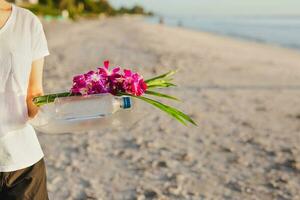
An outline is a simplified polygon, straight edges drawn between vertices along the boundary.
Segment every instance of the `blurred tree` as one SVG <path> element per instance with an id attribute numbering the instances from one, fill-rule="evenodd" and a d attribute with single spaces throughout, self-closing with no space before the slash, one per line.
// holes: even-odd
<path id="1" fill-rule="evenodd" d="M 132 15 L 133 13 L 136 14 L 141 14 L 145 13 L 144 8 L 140 6 L 136 5 L 137 6 L 134 6 L 131 10 Z"/>
<path id="2" fill-rule="evenodd" d="M 131 8 L 122 7 L 118 9 L 113 8 L 110 3 L 106 0 L 38 0 L 15 0 L 17 1 L 34 12 L 38 14 L 45 15 L 43 14 L 50 15 L 59 15 L 58 13 L 64 10 L 68 11 L 70 17 L 75 18 L 80 15 L 96 15 L 102 13 L 109 15 L 124 14 L 124 13 L 135 14 L 150 14 L 145 12 L 143 7 L 139 6 L 135 6 Z M 27 4 L 34 1 L 39 3 L 37 4 Z"/>

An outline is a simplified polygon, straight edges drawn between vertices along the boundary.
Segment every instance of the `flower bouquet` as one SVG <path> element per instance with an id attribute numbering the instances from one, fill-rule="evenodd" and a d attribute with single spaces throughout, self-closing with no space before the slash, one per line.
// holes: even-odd
<path id="1" fill-rule="evenodd" d="M 53 102 L 56 98 L 72 96 L 84 96 L 96 94 L 107 93 L 117 96 L 130 96 L 144 101 L 154 106 L 163 111 L 183 124 L 192 123 L 193 125 L 197 125 L 190 117 L 177 109 L 145 96 L 154 96 L 178 101 L 178 98 L 155 91 L 153 90 L 157 88 L 164 88 L 173 86 L 177 86 L 171 82 L 172 80 L 171 76 L 177 72 L 175 70 L 150 79 L 144 80 L 142 76 L 137 73 L 135 73 L 128 69 L 121 71 L 121 67 L 116 67 L 109 71 L 109 61 L 105 61 L 104 66 L 99 68 L 95 71 L 90 71 L 84 74 L 77 75 L 73 79 L 73 85 L 69 92 L 50 94 L 34 98 L 33 101 L 38 107 Z"/>

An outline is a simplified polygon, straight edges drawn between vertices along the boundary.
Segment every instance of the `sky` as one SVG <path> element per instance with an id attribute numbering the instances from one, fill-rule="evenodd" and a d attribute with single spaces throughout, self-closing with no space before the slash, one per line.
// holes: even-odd
<path id="1" fill-rule="evenodd" d="M 153 11 L 158 14 L 167 15 L 197 16 L 198 15 L 300 15 L 300 0 L 109 0 L 114 6 L 118 7 L 122 5 L 131 6 L 136 4 L 141 5 L 148 10 Z"/>

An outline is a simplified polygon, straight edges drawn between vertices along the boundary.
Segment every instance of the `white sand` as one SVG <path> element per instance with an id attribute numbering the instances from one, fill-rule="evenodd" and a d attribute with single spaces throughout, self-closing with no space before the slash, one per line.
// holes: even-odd
<path id="1" fill-rule="evenodd" d="M 45 91 L 52 92 L 67 90 L 70 86 L 72 76 L 86 71 L 101 64 L 103 60 L 108 59 L 113 63 L 132 68 L 143 74 L 146 78 L 176 68 L 182 69 L 176 76 L 179 87 L 175 89 L 170 89 L 168 93 L 180 97 L 184 103 L 172 103 L 192 116 L 198 122 L 199 127 L 185 127 L 145 103 L 139 109 L 144 112 L 145 117 L 124 130 L 114 126 L 109 130 L 101 130 L 79 135 L 68 134 L 60 135 L 51 135 L 39 134 L 39 138 L 44 150 L 48 173 L 48 186 L 50 198 L 54 200 L 115 199 L 137 200 L 148 199 L 265 199 L 300 199 L 300 103 L 300 52 L 264 45 L 230 39 L 210 34 L 156 25 L 151 25 L 128 18 L 116 18 L 97 21 L 82 21 L 77 23 L 65 22 L 54 22 L 45 24 L 49 44 L 52 55 L 47 58 L 45 70 Z"/>

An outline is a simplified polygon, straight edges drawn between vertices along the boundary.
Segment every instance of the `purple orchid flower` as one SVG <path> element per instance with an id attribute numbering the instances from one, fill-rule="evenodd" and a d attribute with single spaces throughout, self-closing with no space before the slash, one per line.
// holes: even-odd
<path id="1" fill-rule="evenodd" d="M 130 70 L 123 70 L 123 73 L 120 73 L 120 67 L 113 68 L 110 72 L 109 67 L 109 61 L 105 61 L 103 67 L 98 68 L 98 71 L 90 71 L 82 75 L 75 76 L 73 79 L 73 86 L 71 90 L 73 94 L 87 95 L 92 94 L 106 93 L 110 93 L 114 95 L 118 94 L 120 92 L 125 92 L 137 96 L 141 96 L 147 90 L 147 86 L 142 76 L 137 73 L 134 73 Z"/>
<path id="2" fill-rule="evenodd" d="M 147 86 L 145 82 L 144 81 L 143 77 L 137 73 L 134 73 L 130 70 L 125 69 L 124 72 L 124 76 L 123 74 L 124 79 L 123 83 L 123 87 L 127 93 L 137 96 L 141 96 L 147 90 Z"/>

